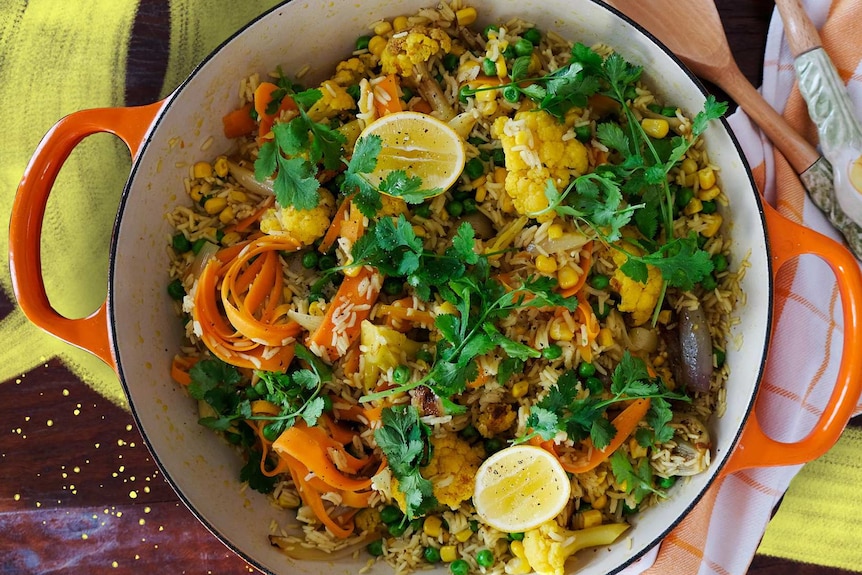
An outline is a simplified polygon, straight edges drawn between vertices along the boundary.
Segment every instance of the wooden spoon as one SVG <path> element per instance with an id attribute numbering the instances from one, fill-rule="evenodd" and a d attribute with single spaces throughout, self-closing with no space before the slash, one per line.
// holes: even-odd
<path id="1" fill-rule="evenodd" d="M 681 24 L 679 19 L 671 16 L 678 13 L 682 4 L 679 0 L 604 0 L 645 28 L 662 42 L 696 74 L 720 87 L 737 102 L 783 154 L 797 173 L 801 175 L 821 158 L 820 154 L 773 109 L 741 72 L 733 57 L 717 10 L 713 0 L 688 0 L 685 4 L 685 22 Z"/>

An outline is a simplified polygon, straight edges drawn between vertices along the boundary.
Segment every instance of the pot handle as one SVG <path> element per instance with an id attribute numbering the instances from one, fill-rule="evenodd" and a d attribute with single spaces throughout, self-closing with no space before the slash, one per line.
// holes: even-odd
<path id="1" fill-rule="evenodd" d="M 75 147 L 86 137 L 96 133 L 106 132 L 116 135 L 128 146 L 134 162 L 147 132 L 164 103 L 164 99 L 153 104 L 137 107 L 92 109 L 75 112 L 61 119 L 47 133 L 37 147 L 23 175 L 13 202 L 9 232 L 9 256 L 13 290 L 19 305 L 27 318 L 41 329 L 69 343 L 92 353 L 116 370 L 116 364 L 111 351 L 106 302 L 102 303 L 97 310 L 85 318 L 73 319 L 64 317 L 53 308 L 47 296 L 42 274 L 41 255 L 41 235 L 47 201 L 59 171 Z"/>
<path id="2" fill-rule="evenodd" d="M 859 305 L 862 300 L 862 273 L 856 260 L 851 253 L 837 242 L 815 231 L 786 219 L 767 203 L 764 208 L 773 264 L 773 277 L 777 276 L 779 268 L 790 259 L 803 254 L 817 255 L 830 266 L 837 279 L 844 320 L 844 334 L 841 361 L 834 388 L 819 420 L 809 434 L 797 442 L 787 443 L 776 441 L 765 434 L 758 421 L 756 409 L 752 411 L 736 449 L 723 470 L 723 475 L 746 468 L 802 464 L 821 456 L 835 444 L 853 413 L 862 392 L 862 356 L 857 350 L 862 338 L 862 328 Z"/>

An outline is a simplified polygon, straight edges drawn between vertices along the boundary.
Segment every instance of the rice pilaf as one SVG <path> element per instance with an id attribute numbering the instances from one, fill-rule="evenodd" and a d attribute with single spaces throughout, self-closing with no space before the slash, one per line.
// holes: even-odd
<path id="1" fill-rule="evenodd" d="M 677 480 L 705 471 L 710 463 L 709 419 L 723 415 L 728 369 L 724 356 L 746 262 L 732 260 L 721 214 L 729 203 L 699 133 L 724 109 L 713 100 L 695 117 L 655 99 L 637 68 L 605 45 L 587 47 L 519 19 L 476 28 L 476 9 L 458 0 L 372 24 L 327 80 L 310 89 L 300 86 L 305 71 L 254 73 L 239 82 L 237 110 L 225 116 L 225 130 L 235 149 L 190 167 L 184 190 L 192 201 L 171 210 L 169 292 L 185 325 L 186 345 L 178 350 L 170 372 L 198 403 L 202 424 L 219 432 L 243 454 L 241 481 L 296 517 L 301 531 L 270 525 L 269 540 L 293 558 L 319 558 L 324 553 L 352 553 L 367 560 L 366 569 L 383 559 L 400 575 L 442 561 L 457 575 L 472 573 L 561 573 L 577 533 L 590 533 L 598 545 L 610 545 L 633 514 L 659 504 Z M 512 443 L 530 443 L 553 453 L 571 479 L 571 498 L 554 520 L 528 531 L 509 533 L 490 527 L 472 506 L 475 473 L 483 460 Z M 457 182 L 447 190 L 424 190 L 422 179 L 404 170 L 371 185 L 368 178 L 381 161 L 380 140 L 362 135 L 380 116 L 415 111 L 443 121 L 459 136 L 467 164 Z"/>

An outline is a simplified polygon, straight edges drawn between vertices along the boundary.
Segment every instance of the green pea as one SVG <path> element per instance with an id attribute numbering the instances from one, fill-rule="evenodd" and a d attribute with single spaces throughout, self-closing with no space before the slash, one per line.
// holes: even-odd
<path id="1" fill-rule="evenodd" d="M 470 440 L 474 439 L 479 436 L 478 432 L 473 425 L 469 425 L 461 430 L 460 433 L 461 437 L 466 440 Z"/>
<path id="2" fill-rule="evenodd" d="M 587 378 L 595 375 L 596 369 L 593 364 L 582 361 L 578 366 L 578 375 L 584 378 Z"/>
<path id="3" fill-rule="evenodd" d="M 463 85 L 459 90 L 459 100 L 462 104 L 467 102 L 467 98 L 475 95 L 475 91 L 467 85 Z"/>
<path id="4" fill-rule="evenodd" d="M 482 161 L 478 158 L 474 157 L 467 161 L 465 165 L 464 170 L 465 174 L 472 180 L 477 178 L 484 174 L 485 170 L 485 167 Z"/>
<path id="5" fill-rule="evenodd" d="M 429 563 L 436 563 L 441 560 L 440 553 L 439 549 L 429 546 L 424 549 L 423 554 L 424 559 Z"/>
<path id="6" fill-rule="evenodd" d="M 392 377 L 395 384 L 401 385 L 406 383 L 410 380 L 411 371 L 409 367 L 405 365 L 398 365 L 393 371 L 393 375 Z"/>
<path id="7" fill-rule="evenodd" d="M 603 290 L 608 288 L 610 282 L 609 278 L 605 275 L 599 274 L 594 274 L 590 279 L 590 285 L 594 288 L 598 290 Z"/>
<path id="8" fill-rule="evenodd" d="M 369 554 L 375 557 L 382 556 L 384 551 L 382 539 L 377 539 L 367 544 L 366 549 Z"/>
<path id="9" fill-rule="evenodd" d="M 355 101 L 359 100 L 361 94 L 361 90 L 358 84 L 352 84 L 346 88 L 346 91 L 352 98 Z"/>
<path id="10" fill-rule="evenodd" d="M 182 300 L 186 294 L 185 290 L 182 283 L 179 279 L 175 279 L 169 283 L 167 287 L 167 291 L 170 297 L 175 300 L 178 301 Z"/>
<path id="11" fill-rule="evenodd" d="M 503 51 L 502 54 L 505 59 L 509 60 L 513 59 L 518 55 L 513 44 L 509 44 Z"/>
<path id="12" fill-rule="evenodd" d="M 355 49 L 358 50 L 364 50 L 368 49 L 369 41 L 370 43 L 371 36 L 367 35 L 363 35 L 356 38 Z"/>
<path id="13" fill-rule="evenodd" d="M 192 245 L 192 252 L 196 255 L 198 254 L 207 242 L 208 241 L 204 238 L 199 238 L 199 239 L 195 241 Z"/>
<path id="14" fill-rule="evenodd" d="M 446 204 L 446 210 L 450 216 L 455 217 L 459 217 L 463 212 L 463 203 L 457 200 L 452 200 Z"/>
<path id="15" fill-rule="evenodd" d="M 517 103 L 520 99 L 520 90 L 515 86 L 510 84 L 503 88 L 502 92 L 504 99 L 511 103 Z"/>
<path id="16" fill-rule="evenodd" d="M 602 380 L 594 376 L 590 376 L 592 377 L 587 377 L 585 383 L 591 394 L 596 395 L 602 393 L 604 390 L 604 384 Z"/>
<path id="17" fill-rule="evenodd" d="M 713 348 L 713 355 L 716 368 L 720 368 L 724 366 L 726 359 L 726 352 L 718 348 Z"/>
<path id="18" fill-rule="evenodd" d="M 497 76 L 497 69 L 495 61 L 488 58 L 484 58 L 482 65 L 482 72 L 487 76 Z"/>
<path id="19" fill-rule="evenodd" d="M 217 230 L 215 235 L 217 243 L 221 243 L 225 235 L 224 231 L 220 229 L 218 230 Z"/>
<path id="20" fill-rule="evenodd" d="M 727 270 L 728 266 L 728 261 L 726 256 L 722 253 L 717 253 L 711 258 L 713 263 L 715 273 L 721 273 Z"/>
<path id="21" fill-rule="evenodd" d="M 658 486 L 662 489 L 668 489 L 674 486 L 677 480 L 677 476 L 670 476 L 668 477 L 659 477 L 657 481 Z"/>
<path id="22" fill-rule="evenodd" d="M 303 267 L 307 269 L 311 269 L 315 268 L 318 264 L 319 257 L 316 251 L 309 251 L 302 255 L 301 262 Z"/>
<path id="23" fill-rule="evenodd" d="M 675 200 L 675 204 L 677 208 L 681 210 L 690 202 L 694 194 L 692 188 L 679 188 L 676 195 Z"/>
<path id="24" fill-rule="evenodd" d="M 419 532 L 422 528 L 424 523 L 425 517 L 418 517 L 413 519 L 409 522 L 409 526 L 412 530 L 415 533 Z"/>
<path id="25" fill-rule="evenodd" d="M 503 446 L 502 442 L 500 439 L 492 437 L 485 440 L 483 443 L 486 454 L 490 455 L 500 450 Z"/>
<path id="26" fill-rule="evenodd" d="M 484 139 L 476 136 L 472 136 L 467 139 L 468 143 L 474 146 L 478 146 L 489 143 Z"/>
<path id="27" fill-rule="evenodd" d="M 700 283 L 704 290 L 709 291 L 714 290 L 717 286 L 717 282 L 713 275 L 709 274 L 702 279 Z"/>
<path id="28" fill-rule="evenodd" d="M 483 36 L 487 39 L 489 39 L 489 32 L 499 32 L 499 26 L 495 25 L 487 25 L 483 30 Z"/>
<path id="29" fill-rule="evenodd" d="M 400 522 L 403 517 L 403 513 L 397 506 L 391 505 L 387 505 L 380 510 L 380 519 L 384 524 L 389 525 Z"/>
<path id="30" fill-rule="evenodd" d="M 505 151 L 501 148 L 495 148 L 492 152 L 492 158 L 494 165 L 499 166 L 503 166 L 505 163 Z"/>
<path id="31" fill-rule="evenodd" d="M 461 559 L 457 559 L 450 564 L 449 568 L 452 575 L 467 575 L 469 572 L 469 564 L 465 560 Z"/>
<path id="32" fill-rule="evenodd" d="M 399 537 L 403 535 L 406 531 L 409 523 L 405 523 L 395 523 L 388 526 L 388 530 L 390 534 L 394 537 Z"/>
<path id="33" fill-rule="evenodd" d="M 433 360 L 433 354 L 429 350 L 425 349 L 421 349 L 416 352 L 416 359 L 430 364 Z"/>
<path id="34" fill-rule="evenodd" d="M 477 533 L 479 529 L 479 523 L 477 520 L 473 519 L 474 520 L 470 520 L 468 524 L 469 528 L 473 533 Z"/>
<path id="35" fill-rule="evenodd" d="M 333 403 L 332 398 L 328 395 L 322 395 L 324 407 L 323 408 L 325 412 L 330 413 L 333 411 Z"/>
<path id="36" fill-rule="evenodd" d="M 562 354 L 562 347 L 556 344 L 550 344 L 548 347 L 544 348 L 541 352 L 543 358 L 549 360 L 554 360 L 559 358 Z"/>
<path id="37" fill-rule="evenodd" d="M 713 200 L 702 201 L 702 208 L 701 213 L 706 214 L 712 214 L 716 212 L 717 208 L 717 203 Z"/>
<path id="38" fill-rule="evenodd" d="M 401 98 L 404 102 L 408 102 L 414 97 L 415 93 L 410 87 L 406 86 L 402 86 L 401 89 L 402 94 Z"/>
<path id="39" fill-rule="evenodd" d="M 476 555 L 476 561 L 479 566 L 486 567 L 491 567 L 494 563 L 494 555 L 492 551 L 488 549 L 481 549 Z"/>
<path id="40" fill-rule="evenodd" d="M 188 240 L 184 234 L 180 233 L 174 235 L 172 239 L 172 247 L 179 253 L 183 253 L 187 252 L 192 249 L 192 243 Z"/>
<path id="41" fill-rule="evenodd" d="M 403 292 L 403 283 L 401 279 L 397 277 L 387 277 L 383 283 L 383 290 L 385 294 L 392 295 L 397 295 Z"/>
<path id="42" fill-rule="evenodd" d="M 603 304 L 596 301 L 591 304 L 591 306 L 595 314 L 598 319 L 605 319 L 609 315 L 611 307 L 607 302 L 603 303 Z"/>
<path id="43" fill-rule="evenodd" d="M 514 541 L 520 541 L 524 539 L 524 533 L 522 532 L 514 532 L 512 533 L 508 533 L 507 536 L 508 539 Z"/>
<path id="44" fill-rule="evenodd" d="M 478 210 L 477 204 L 475 198 L 467 198 L 462 201 L 463 209 L 463 214 L 468 215 L 474 213 Z"/>
<path id="45" fill-rule="evenodd" d="M 443 56 L 442 61 L 443 66 L 447 71 L 452 72 L 458 67 L 459 63 L 459 57 L 454 54 L 450 52 Z"/>
<path id="46" fill-rule="evenodd" d="M 426 219 L 430 218 L 431 214 L 431 209 L 429 204 L 423 203 L 414 208 L 414 213 L 415 215 Z"/>
<path id="47" fill-rule="evenodd" d="M 328 270 L 336 266 L 337 262 L 336 258 L 332 255 L 327 255 L 319 256 L 318 263 L 318 268 L 322 271 Z"/>
<path id="48" fill-rule="evenodd" d="M 534 47 L 532 43 L 528 39 L 520 38 L 514 45 L 514 49 L 516 56 L 527 56 L 531 55 Z"/>
<path id="49" fill-rule="evenodd" d="M 542 39 L 542 35 L 540 31 L 536 28 L 531 28 L 523 32 L 522 37 L 530 42 L 533 46 L 538 46 Z"/>
<path id="50" fill-rule="evenodd" d="M 625 500 L 623 500 L 622 510 L 623 516 L 629 516 L 635 514 L 638 510 L 638 505 L 633 506 L 635 507 L 630 507 Z"/>
<path id="51" fill-rule="evenodd" d="M 270 441 L 274 441 L 278 439 L 284 429 L 284 421 L 273 421 L 273 422 L 266 424 L 263 429 L 263 435 L 266 439 Z"/>
<path id="52" fill-rule="evenodd" d="M 230 444 L 234 445 L 238 445 L 242 442 L 242 437 L 240 434 L 228 432 L 225 432 L 225 437 Z"/>
<path id="53" fill-rule="evenodd" d="M 584 143 L 585 143 L 591 140 L 592 136 L 592 129 L 590 124 L 583 124 L 578 126 L 574 128 L 576 139 Z"/>

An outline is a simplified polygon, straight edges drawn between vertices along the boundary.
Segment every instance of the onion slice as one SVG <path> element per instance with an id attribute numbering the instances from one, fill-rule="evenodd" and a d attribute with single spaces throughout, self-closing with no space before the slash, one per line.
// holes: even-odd
<path id="1" fill-rule="evenodd" d="M 250 191 L 257 194 L 270 196 L 274 195 L 273 180 L 268 178 L 262 181 L 257 180 L 252 170 L 232 160 L 228 160 L 228 168 L 229 172 L 237 181 L 241 186 Z"/>
<path id="2" fill-rule="evenodd" d="M 687 387 L 696 391 L 705 392 L 709 390 L 713 371 L 713 348 L 706 316 L 701 306 L 693 309 L 683 308 L 679 315 L 679 340 L 682 364 L 681 369 L 684 381 Z"/>
<path id="3" fill-rule="evenodd" d="M 208 241 L 206 241 L 189 267 L 187 275 L 191 275 L 196 280 L 198 279 L 209 261 L 220 250 L 219 246 Z"/>

